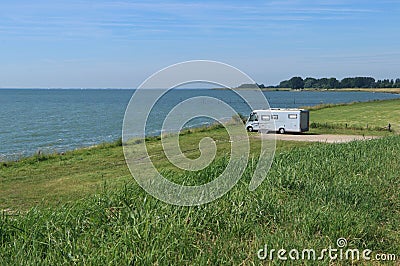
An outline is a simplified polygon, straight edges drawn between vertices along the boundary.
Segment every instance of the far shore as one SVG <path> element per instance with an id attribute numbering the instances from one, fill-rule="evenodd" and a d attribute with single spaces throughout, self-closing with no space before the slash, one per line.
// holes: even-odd
<path id="1" fill-rule="evenodd" d="M 372 92 L 385 93 L 400 94 L 400 88 L 348 88 L 332 89 L 310 88 L 299 89 L 283 88 L 254 88 L 248 87 L 250 88 L 233 88 L 233 90 L 254 90 L 259 89 L 263 91 L 314 91 L 319 92 L 323 91 L 348 92 Z M 226 90 L 229 88 L 215 88 L 215 90 Z"/>

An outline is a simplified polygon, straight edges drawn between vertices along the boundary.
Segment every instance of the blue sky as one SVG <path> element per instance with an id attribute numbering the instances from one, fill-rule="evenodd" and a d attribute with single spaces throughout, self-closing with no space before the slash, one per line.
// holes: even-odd
<path id="1" fill-rule="evenodd" d="M 369 1 L 343 0 L 331 1 L 321 0 L 309 1 L 301 0 L 285 1 L 117 1 L 39 0 L 35 1 L 1 0 L 0 5 L 0 87 L 110 87 L 117 88 L 136 87 L 147 77 L 160 69 L 172 64 L 187 60 L 202 59 L 221 61 L 239 68 L 258 82 L 271 85 L 295 75 L 320 77 L 372 76 L 378 79 L 400 77 L 400 1 Z"/>

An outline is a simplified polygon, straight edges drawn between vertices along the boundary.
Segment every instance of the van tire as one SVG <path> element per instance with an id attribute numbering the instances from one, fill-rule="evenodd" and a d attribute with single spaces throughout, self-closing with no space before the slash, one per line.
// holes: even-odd
<path id="1" fill-rule="evenodd" d="M 247 127 L 248 132 L 253 132 L 254 131 L 252 126 L 248 126 L 250 127 Z"/>
<path id="2" fill-rule="evenodd" d="M 285 134 L 285 129 L 284 128 L 280 128 L 279 131 L 280 134 Z"/>

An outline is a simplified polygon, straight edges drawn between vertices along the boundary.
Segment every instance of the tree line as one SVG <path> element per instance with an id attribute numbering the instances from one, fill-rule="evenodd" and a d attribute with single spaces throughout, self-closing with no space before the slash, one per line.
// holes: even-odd
<path id="1" fill-rule="evenodd" d="M 267 87 L 262 84 L 256 84 L 261 88 L 287 88 L 296 89 L 311 88 L 328 89 L 351 88 L 400 88 L 400 78 L 395 79 L 390 79 L 376 80 L 372 77 L 351 77 L 345 78 L 340 81 L 333 77 L 331 78 L 316 78 L 308 77 L 304 79 L 301 77 L 293 77 L 288 80 L 281 81 L 279 85 L 275 86 L 267 86 Z"/>

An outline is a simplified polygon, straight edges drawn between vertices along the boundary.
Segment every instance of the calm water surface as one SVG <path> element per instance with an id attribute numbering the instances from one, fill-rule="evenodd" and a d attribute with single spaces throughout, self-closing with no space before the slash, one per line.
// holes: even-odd
<path id="1" fill-rule="evenodd" d="M 98 90 L 90 89 L 86 90 L 42 89 L 0 89 L 0 161 L 17 159 L 21 157 L 31 155 L 40 150 L 44 152 L 59 152 L 110 141 L 118 139 L 121 135 L 124 112 L 134 90 Z M 265 93 L 271 107 L 289 107 L 310 106 L 325 103 L 339 103 L 385 99 L 399 98 L 400 95 L 381 93 L 357 92 L 305 92 L 274 91 Z M 150 119 L 147 125 L 147 134 L 156 135 L 160 133 L 163 117 L 178 103 L 186 99 L 196 96 L 209 96 L 218 98 L 225 101 L 241 114 L 247 115 L 251 110 L 236 94 L 228 90 L 187 89 L 189 90 L 173 90 L 169 92 L 158 102 L 150 115 Z M 208 121 L 200 119 L 192 122 L 191 126 L 199 125 Z"/>

